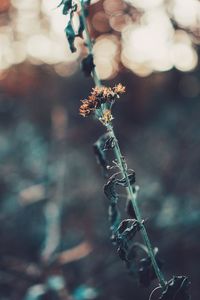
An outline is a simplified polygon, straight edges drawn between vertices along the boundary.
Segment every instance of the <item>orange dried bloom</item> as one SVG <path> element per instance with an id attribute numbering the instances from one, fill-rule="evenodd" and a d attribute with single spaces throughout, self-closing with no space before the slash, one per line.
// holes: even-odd
<path id="1" fill-rule="evenodd" d="M 124 86 L 120 83 L 113 88 L 113 89 L 115 93 L 120 94 L 125 93 L 125 86 Z"/>
<path id="2" fill-rule="evenodd" d="M 100 119 L 101 122 L 105 125 L 112 121 L 113 117 L 111 113 L 111 110 L 105 110 L 103 113 L 103 115 Z"/>
<path id="3" fill-rule="evenodd" d="M 92 91 L 91 95 L 96 97 L 100 97 L 104 98 L 104 102 L 106 102 L 106 100 L 114 99 L 118 94 L 121 94 L 125 92 L 125 87 L 121 85 L 123 84 L 118 84 L 118 85 L 112 88 L 110 87 L 96 87 L 92 89 Z"/>
<path id="4" fill-rule="evenodd" d="M 89 115 L 94 111 L 97 109 L 101 108 L 101 104 L 107 103 L 107 112 L 105 111 L 103 116 L 102 117 L 103 122 L 107 123 L 111 117 L 111 111 L 109 116 L 108 110 L 119 96 L 121 94 L 125 92 L 125 87 L 120 83 L 113 88 L 109 87 L 102 87 L 97 86 L 93 88 L 91 93 L 88 98 L 89 99 L 81 100 L 82 104 L 79 111 L 81 115 L 85 117 Z"/>
<path id="5" fill-rule="evenodd" d="M 95 105 L 96 104 L 91 101 L 89 101 L 86 99 L 87 100 L 82 100 L 82 104 L 83 103 L 80 107 L 79 111 L 80 115 L 83 115 L 81 116 L 85 117 L 89 115 L 96 109 Z"/>
<path id="6" fill-rule="evenodd" d="M 96 96 L 91 94 L 90 96 L 89 94 L 88 100 L 94 102 L 96 101 Z"/>
<path id="7" fill-rule="evenodd" d="M 102 93 L 104 88 L 105 87 L 99 87 L 97 85 L 94 89 L 93 87 L 92 90 L 91 94 L 94 95 L 98 95 Z"/>
<path id="8" fill-rule="evenodd" d="M 109 99 L 110 98 L 115 97 L 115 93 L 113 92 L 112 88 L 104 88 L 103 93 L 103 95 L 104 97 Z"/>
<path id="9" fill-rule="evenodd" d="M 100 86 L 102 87 L 97 86 L 96 87 L 92 89 L 92 93 L 91 94 L 98 96 L 102 95 L 100 96 L 102 96 L 104 92 L 108 89 L 110 88 L 104 86 Z"/>

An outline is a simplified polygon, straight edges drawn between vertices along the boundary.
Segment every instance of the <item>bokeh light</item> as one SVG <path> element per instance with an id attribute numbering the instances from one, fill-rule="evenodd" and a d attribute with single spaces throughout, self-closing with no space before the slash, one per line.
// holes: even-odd
<path id="1" fill-rule="evenodd" d="M 171 4 L 171 11 L 175 19 L 181 26 L 192 27 L 198 26 L 200 21 L 200 2 L 196 0 L 173 0 Z"/>
<path id="2" fill-rule="evenodd" d="M 94 54 L 95 62 L 97 69 L 97 71 L 101 79 L 105 79 L 112 78 L 117 73 L 118 69 L 118 65 L 117 58 L 119 51 L 118 45 L 119 43 L 117 37 L 113 35 L 108 34 L 106 35 L 100 36 L 96 41 L 95 45 L 94 46 Z"/>
<path id="3" fill-rule="evenodd" d="M 57 3 L 54 1 L 34 1 L 12 0 L 8 12 L 7 11 L 8 16 L 11 20 L 5 25 L 0 27 L 0 70 L 2 71 L 8 69 L 13 65 L 28 61 L 35 65 L 46 64 L 53 65 L 56 69 L 60 70 L 57 64 L 63 64 L 69 72 L 70 75 L 75 72 L 78 66 L 76 63 L 74 64 L 75 68 L 69 68 L 65 65 L 72 62 L 76 62 L 77 59 L 80 55 L 80 47 L 76 47 L 79 49 L 74 55 L 70 51 L 66 39 L 64 31 L 66 24 L 66 17 L 62 15 L 59 9 L 57 9 Z"/>
<path id="4" fill-rule="evenodd" d="M 101 79 L 109 79 L 115 77 L 120 71 L 122 65 L 139 76 L 147 76 L 153 72 L 163 72 L 175 68 L 183 72 L 194 70 L 198 63 L 198 57 L 196 47 L 200 42 L 198 32 L 200 17 L 200 2 L 196 0 L 172 0 L 168 1 L 160 0 L 94 0 L 90 14 L 90 29 L 96 38 L 94 49 L 95 61 Z M 80 60 L 85 54 L 82 40 L 78 37 L 74 43 L 78 52 L 71 54 L 64 31 L 67 21 L 67 17 L 63 15 L 57 6 L 60 2 L 43 0 L 32 0 L 28 1 L 22 0 L 13 0 L 9 1 L 3 0 L 0 6 L 0 69 L 2 73 L 12 66 L 27 61 L 35 65 L 49 64 L 61 76 L 67 76 L 78 70 Z M 77 16 L 74 20 L 75 30 L 79 26 L 79 21 Z"/>
<path id="5" fill-rule="evenodd" d="M 189 46 L 189 45 L 182 43 L 178 43 L 174 44 L 171 50 L 171 57 L 175 67 L 179 70 L 182 71 L 190 71 L 194 69 L 196 67 L 198 59 L 197 55 L 194 49 Z"/>
<path id="6" fill-rule="evenodd" d="M 160 5 L 163 4 L 164 0 L 127 0 L 125 1 L 137 7 L 145 10 L 149 9 L 153 9 L 152 8 Z"/>

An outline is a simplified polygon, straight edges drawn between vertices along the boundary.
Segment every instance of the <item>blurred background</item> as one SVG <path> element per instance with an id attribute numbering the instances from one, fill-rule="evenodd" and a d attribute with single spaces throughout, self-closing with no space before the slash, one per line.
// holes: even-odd
<path id="1" fill-rule="evenodd" d="M 77 52 L 71 55 L 64 31 L 67 22 L 55 0 L 0 0 L 0 240 L 0 300 L 21 300 L 62 299 L 83 300 L 92 299 L 127 300 L 131 297 L 138 300 L 146 300 L 151 290 L 140 287 L 130 275 L 111 244 L 107 211 L 108 204 L 103 194 L 104 179 L 93 155 L 92 145 L 105 130 L 91 118 L 85 119 L 79 116 L 80 99 L 86 98 L 93 85 L 92 79 L 84 77 L 79 68 L 81 60 L 87 53 L 81 38 L 76 39 Z M 135 170 L 140 190 L 138 199 L 153 245 L 159 247 L 167 280 L 174 275 L 188 275 L 192 283 L 192 300 L 200 300 L 199 280 L 200 276 L 199 265 L 200 183 L 200 70 L 199 66 L 200 22 L 200 2 L 196 0 L 99 0 L 91 2 L 88 27 L 95 41 L 94 50 L 95 63 L 100 77 L 105 85 L 113 85 L 120 82 L 126 86 L 126 93 L 114 108 L 116 132 L 129 166 Z M 120 202 L 124 204 L 123 196 Z"/>

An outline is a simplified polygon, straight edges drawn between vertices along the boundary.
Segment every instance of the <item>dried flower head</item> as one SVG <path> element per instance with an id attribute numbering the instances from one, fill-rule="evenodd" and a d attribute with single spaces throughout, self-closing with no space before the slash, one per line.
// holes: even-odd
<path id="1" fill-rule="evenodd" d="M 113 89 L 115 93 L 120 94 L 125 93 L 125 86 L 124 86 L 120 83 L 113 88 Z"/>
<path id="2" fill-rule="evenodd" d="M 100 117 L 100 121 L 105 125 L 106 125 L 113 120 L 113 117 L 111 113 L 111 110 L 108 109 L 104 111 L 102 117 Z"/>
<path id="3" fill-rule="evenodd" d="M 125 92 L 125 88 L 120 82 L 119 84 L 113 87 L 114 88 L 108 87 L 101 87 L 95 86 L 97 87 L 93 88 L 91 93 L 88 97 L 88 99 L 82 100 L 81 99 L 82 104 L 80 108 L 80 115 L 84 116 L 84 117 L 88 116 L 93 112 L 98 109 L 103 108 L 102 105 L 106 103 L 106 109 L 100 119 L 104 125 L 105 124 L 106 124 L 112 120 L 112 117 L 110 109 L 112 105 L 119 96 L 121 94 Z"/>
<path id="4" fill-rule="evenodd" d="M 84 117 L 88 116 L 89 115 L 95 110 L 95 106 L 93 102 L 91 102 L 86 99 L 87 100 L 82 100 L 82 103 L 84 104 L 81 105 L 79 111 L 81 116 L 82 115 Z"/>

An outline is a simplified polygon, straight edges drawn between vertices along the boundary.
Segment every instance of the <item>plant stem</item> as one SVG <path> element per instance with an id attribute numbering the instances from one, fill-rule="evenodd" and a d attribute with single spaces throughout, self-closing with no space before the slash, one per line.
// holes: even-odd
<path id="1" fill-rule="evenodd" d="M 156 261 L 152 246 L 147 233 L 145 226 L 144 226 L 140 211 L 136 200 L 136 195 L 133 191 L 132 187 L 128 178 L 128 174 L 126 164 L 121 153 L 121 152 L 118 141 L 115 135 L 112 125 L 110 125 L 106 127 L 110 133 L 110 135 L 114 138 L 115 144 L 114 150 L 115 156 L 117 159 L 120 169 L 121 172 L 123 176 L 126 180 L 127 185 L 126 189 L 128 196 L 128 197 L 131 201 L 135 212 L 136 217 L 141 226 L 141 234 L 148 250 L 148 253 L 151 259 L 151 261 L 157 277 L 162 288 L 165 289 L 166 285 L 163 274 L 160 270 Z"/>
<path id="2" fill-rule="evenodd" d="M 80 2 L 81 8 L 81 12 L 84 26 L 86 37 L 86 44 L 89 51 L 89 53 L 93 55 L 93 43 L 92 43 L 90 35 L 88 29 L 86 19 L 85 10 L 83 0 L 79 0 Z M 95 67 L 92 72 L 92 76 L 96 86 L 102 86 L 101 82 L 97 74 L 96 69 Z"/>
<path id="3" fill-rule="evenodd" d="M 115 141 L 114 154 L 119 166 L 122 175 L 126 180 L 127 185 L 126 189 L 128 197 L 131 201 L 134 209 L 137 220 L 140 223 L 141 227 L 141 234 L 148 251 L 149 256 L 151 259 L 152 264 L 159 282 L 162 289 L 166 289 L 166 283 L 163 275 L 159 268 L 155 258 L 154 252 L 150 241 L 140 213 L 140 211 L 136 201 L 136 194 L 134 193 L 128 177 L 127 167 L 120 150 L 119 144 L 114 132 L 113 127 L 111 123 L 109 123 L 106 127 L 109 132 L 111 137 L 113 137 L 114 141 Z M 85 12 L 83 0 L 80 0 L 82 17 L 83 17 L 83 21 L 85 29 L 86 37 L 86 41 L 89 52 L 89 53 L 93 55 L 93 47 L 90 35 L 87 26 Z M 92 76 L 96 86 L 102 86 L 101 81 L 98 76 L 95 67 L 92 72 Z"/>

